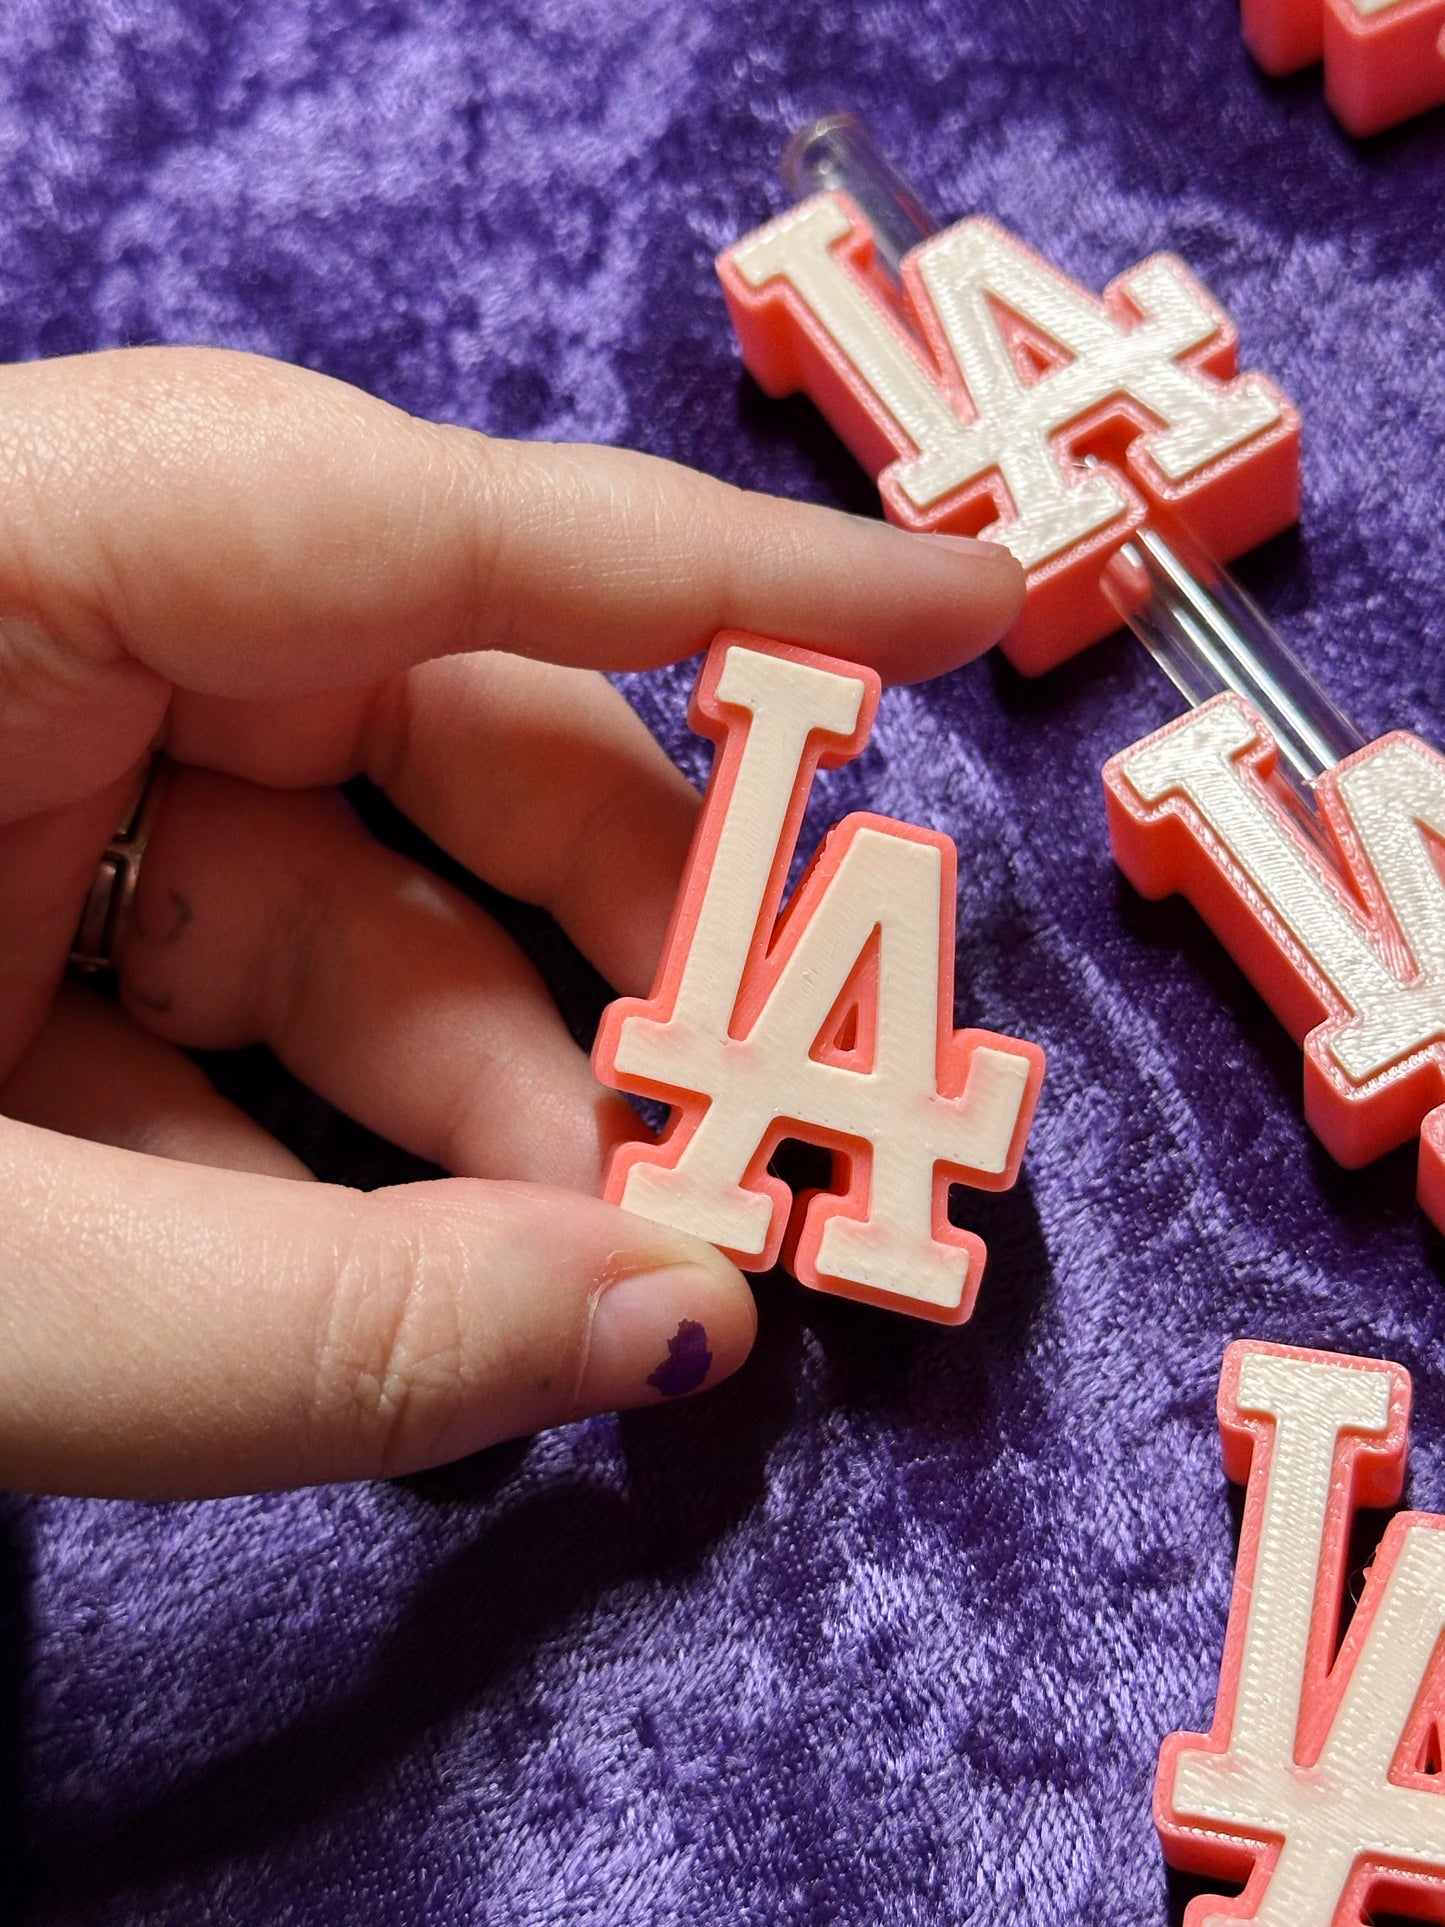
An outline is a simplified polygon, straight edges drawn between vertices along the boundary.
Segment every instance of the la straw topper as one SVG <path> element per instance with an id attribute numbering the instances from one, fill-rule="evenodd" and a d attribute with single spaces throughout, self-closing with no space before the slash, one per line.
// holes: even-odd
<path id="1" fill-rule="evenodd" d="M 1278 746 L 1259 714 L 1236 695 L 1224 694 L 1109 760 L 1104 777 L 1113 853 L 1129 881 L 1148 898 L 1179 892 L 1193 904 L 1304 1050 L 1305 1118 L 1333 1157 L 1351 1168 L 1420 1136 L 1419 1198 L 1434 1222 L 1445 1230 L 1445 842 L 1445 757 L 1412 733 L 1395 731 L 1325 770 L 1312 786 L 1318 819 L 1304 818 L 1277 781 Z"/>
<path id="2" fill-rule="evenodd" d="M 1117 628 L 1120 619 L 1101 582 L 1104 565 L 1149 518 L 1165 511 L 1220 560 L 1229 560 L 1288 527 L 1299 514 L 1299 417 L 1289 400 L 1262 375 L 1238 373 L 1238 336 L 1228 317 L 1181 259 L 1160 253 L 1119 275 L 1100 298 L 1078 285 L 989 218 L 969 217 L 922 240 L 901 264 L 901 287 L 879 268 L 873 228 L 847 193 L 825 192 L 813 196 L 724 251 L 716 265 L 747 368 L 770 396 L 805 391 L 878 483 L 887 517 L 906 528 L 985 536 L 1007 545 L 1027 571 L 1027 608 L 1002 650 L 1025 673 L 1041 673 Z"/>
<path id="3" fill-rule="evenodd" d="M 731 631 L 713 641 L 692 700 L 691 725 L 719 748 L 652 996 L 612 1003 L 600 1024 L 593 1062 L 604 1083 L 670 1105 L 671 1122 L 659 1143 L 630 1143 L 614 1151 L 603 1194 L 628 1210 L 710 1240 L 746 1269 L 764 1271 L 782 1259 L 804 1286 L 941 1323 L 960 1324 L 972 1314 L 987 1256 L 981 1238 L 949 1221 L 951 1185 L 1001 1191 L 1015 1183 L 1043 1076 L 1044 1054 L 1033 1043 L 953 1025 L 957 855 L 943 834 L 867 813 L 850 814 L 830 832 L 785 906 L 782 899 L 815 771 L 849 762 L 867 743 L 881 691 L 876 671 Z M 837 1188 L 794 1196 L 769 1166 L 783 1139 L 801 1139 L 831 1152 Z"/>
<path id="4" fill-rule="evenodd" d="M 1213 1728 L 1208 1734 L 1175 1733 L 1162 1744 L 1153 1811 L 1167 1860 L 1182 1871 L 1245 1887 L 1232 1898 L 1204 1894 L 1189 1903 L 1184 1926 L 1343 1927 L 1386 1912 L 1445 1922 L 1445 1785 L 1440 1739 L 1445 1712 L 1445 1517 L 1407 1511 L 1390 1520 L 1341 1643 L 1342 1614 L 1357 1510 L 1398 1504 L 1406 1470 L 1411 1393 L 1408 1373 L 1386 1361 L 1244 1341 L 1229 1347 L 1217 1399 L 1227 1475 L 1247 1487 Z"/>

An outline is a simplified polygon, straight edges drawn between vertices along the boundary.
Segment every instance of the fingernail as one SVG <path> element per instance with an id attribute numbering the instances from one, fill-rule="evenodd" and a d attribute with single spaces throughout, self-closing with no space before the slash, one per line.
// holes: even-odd
<path id="1" fill-rule="evenodd" d="M 952 551 L 993 565 L 1012 574 L 1022 574 L 1021 566 L 1008 548 L 1000 542 L 958 534 L 940 532 L 929 535 L 929 540 Z"/>
<path id="2" fill-rule="evenodd" d="M 719 1279 L 697 1265 L 683 1265 L 625 1277 L 603 1291 L 594 1313 L 588 1354 L 577 1398 L 583 1410 L 598 1411 L 678 1397 L 700 1389 L 714 1375 L 717 1348 L 709 1334 L 709 1318 L 724 1325 L 734 1322 L 719 1305 Z M 736 1356 L 725 1364 L 728 1370 L 740 1360 Z"/>
<path id="3" fill-rule="evenodd" d="M 853 519 L 885 532 L 890 536 L 914 541 L 925 540 L 931 545 L 1014 571 L 1020 566 L 1007 547 L 998 541 L 959 534 L 910 530 L 885 520 L 855 515 Z"/>

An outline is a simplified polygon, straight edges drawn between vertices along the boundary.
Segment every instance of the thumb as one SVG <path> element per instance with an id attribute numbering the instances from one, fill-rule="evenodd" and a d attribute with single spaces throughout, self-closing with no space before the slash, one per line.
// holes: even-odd
<path id="1" fill-rule="evenodd" d="M 603 1409 L 647 1404 L 715 1383 L 742 1363 L 755 1333 L 754 1303 L 742 1275 L 712 1248 L 587 1197 L 537 1186 L 454 1179 L 367 1194 L 249 1174 L 216 1172 L 77 1140 L 0 1120 L 0 1188 L 10 1204 L 0 1228 L 0 1486 L 63 1492 L 175 1498 L 407 1472 Z"/>

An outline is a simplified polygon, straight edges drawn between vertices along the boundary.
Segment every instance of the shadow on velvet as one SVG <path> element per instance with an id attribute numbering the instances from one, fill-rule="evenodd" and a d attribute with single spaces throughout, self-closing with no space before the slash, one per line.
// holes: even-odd
<path id="1" fill-rule="evenodd" d="M 620 1421 L 630 1477 L 625 1495 L 570 1478 L 518 1502 L 415 1592 L 399 1625 L 382 1641 L 354 1692 L 305 1714 L 275 1735 L 211 1764 L 155 1801 L 96 1827 L 60 1834 L 36 1854 L 35 1887 L 49 1909 L 113 1903 L 119 1891 L 157 1884 L 255 1854 L 361 1799 L 395 1763 L 498 1686 L 535 1645 L 570 1619 L 585 1616 L 613 1588 L 686 1571 L 702 1560 L 713 1543 L 738 1525 L 762 1495 L 767 1452 L 791 1419 L 795 1344 L 785 1327 L 765 1320 L 764 1341 L 743 1374 L 704 1399 L 626 1416 Z M 474 1503 L 504 1487 L 527 1448 L 508 1443 L 461 1464 L 403 1482 L 423 1504 Z"/>
<path id="2" fill-rule="evenodd" d="M 1050 1263 L 1026 1169 L 1012 1191 L 992 1194 L 953 1187 L 949 1219 L 981 1236 L 987 1249 L 987 1263 L 974 1314 L 963 1326 L 945 1326 L 910 1317 L 893 1317 L 852 1302 L 794 1289 L 798 1303 L 797 1316 L 818 1342 L 827 1361 L 836 1402 L 852 1411 L 875 1407 L 916 1435 L 945 1435 L 956 1444 L 976 1443 L 993 1434 L 1000 1371 L 1007 1375 L 1028 1350 L 1032 1330 L 1051 1283 Z M 916 1387 L 922 1380 L 934 1394 L 919 1407 Z"/>

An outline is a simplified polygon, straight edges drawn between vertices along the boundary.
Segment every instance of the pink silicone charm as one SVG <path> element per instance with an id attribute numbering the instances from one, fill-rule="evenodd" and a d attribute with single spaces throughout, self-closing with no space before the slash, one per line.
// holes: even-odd
<path id="1" fill-rule="evenodd" d="M 1243 0 L 1243 27 L 1247 43 L 1258 62 L 1271 74 L 1283 75 L 1324 60 L 1326 98 L 1338 118 L 1351 134 L 1365 137 L 1445 102 L 1445 0 Z"/>
<path id="2" fill-rule="evenodd" d="M 1422 1131 L 1420 1198 L 1436 1224 L 1445 1225 L 1445 1083 L 1445 883 L 1436 862 L 1445 832 L 1445 757 L 1412 734 L 1393 732 L 1326 771 L 1313 785 L 1323 836 L 1313 834 L 1269 779 L 1277 757 L 1274 743 L 1258 714 L 1238 696 L 1222 695 L 1111 759 L 1103 772 L 1114 855 L 1129 880 L 1148 898 L 1180 892 L 1193 904 L 1305 1051 L 1305 1115 L 1332 1156 L 1347 1166 L 1361 1165 Z"/>
<path id="3" fill-rule="evenodd" d="M 1218 1397 L 1226 1472 L 1248 1485 L 1214 1723 L 1208 1736 L 1175 1733 L 1163 1744 L 1154 1797 L 1155 1818 L 1168 1860 L 1182 1870 L 1248 1885 L 1236 1898 L 1198 1897 L 1186 1909 L 1185 1927 L 1246 1920 L 1264 1927 L 1346 1927 L 1386 1912 L 1445 1922 L 1445 1802 L 1439 1730 L 1445 1687 L 1445 1518 L 1403 1513 L 1389 1524 L 1336 1658 L 1355 1508 L 1394 1506 L 1403 1491 L 1411 1385 L 1402 1367 L 1379 1361 L 1245 1342 L 1228 1348 Z"/>
<path id="4" fill-rule="evenodd" d="M 1228 319 L 1180 260 L 1162 253 L 1120 275 L 1099 301 L 988 219 L 966 219 L 924 241 L 904 260 L 902 304 L 875 265 L 872 231 L 847 196 L 821 193 L 721 254 L 717 267 L 748 368 L 769 395 L 806 391 L 879 485 L 888 518 L 908 528 L 984 535 L 1008 545 L 1028 572 L 1028 604 L 1002 648 L 1020 670 L 1038 674 L 1118 627 L 1118 614 L 1100 584 L 1104 563 L 1155 510 L 1165 509 L 1221 561 L 1233 558 L 1290 525 L 1298 515 L 1299 419 L 1290 402 L 1261 375 L 1237 376 L 1237 337 Z"/>
<path id="5" fill-rule="evenodd" d="M 955 1325 L 971 1315 L 986 1255 L 980 1239 L 948 1222 L 950 1182 L 1002 1191 L 1015 1182 L 1044 1069 L 1036 1046 L 986 1032 L 953 1030 L 956 856 L 948 836 L 874 815 L 849 815 L 827 837 L 780 917 L 780 906 L 815 770 L 847 763 L 866 745 L 880 694 L 875 671 L 731 632 L 712 644 L 692 700 L 691 725 L 719 748 L 653 995 L 616 1002 L 604 1013 L 593 1056 L 598 1075 L 614 1087 L 676 1107 L 660 1144 L 626 1144 L 614 1154 L 604 1194 L 627 1209 L 710 1240 L 747 1269 L 766 1270 L 782 1256 L 807 1286 Z M 843 1188 L 793 1197 L 767 1166 L 780 1140 L 799 1138 L 831 1150 Z"/>

